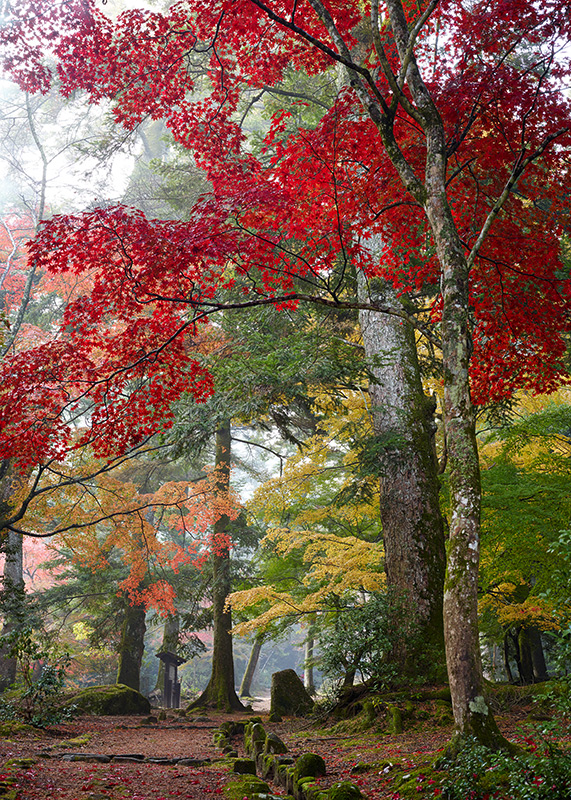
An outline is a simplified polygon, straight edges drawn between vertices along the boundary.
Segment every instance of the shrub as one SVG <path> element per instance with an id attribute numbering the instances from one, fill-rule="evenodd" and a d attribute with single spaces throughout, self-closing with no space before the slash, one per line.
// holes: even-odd
<path id="1" fill-rule="evenodd" d="M 472 741 L 466 744 L 453 760 L 442 760 L 438 767 L 447 773 L 434 793 L 446 800 L 487 800 L 494 797 L 500 800 L 568 800 L 571 795 L 571 757 L 547 740 L 541 746 L 531 743 L 535 750 L 515 756 L 492 752 Z"/>
<path id="2" fill-rule="evenodd" d="M 28 625 L 23 625 L 4 638 L 3 642 L 9 649 L 10 656 L 18 659 L 18 679 L 9 694 L 0 700 L 0 718 L 19 720 L 37 727 L 45 727 L 70 718 L 74 715 L 75 708 L 63 705 L 63 690 L 66 671 L 70 663 L 69 653 L 60 651 L 57 647 L 45 641 Z M 41 665 L 38 677 L 36 665 Z"/>

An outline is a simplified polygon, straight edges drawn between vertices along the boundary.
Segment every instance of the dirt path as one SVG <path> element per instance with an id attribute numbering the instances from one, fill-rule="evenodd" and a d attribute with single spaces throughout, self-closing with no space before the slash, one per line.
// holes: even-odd
<path id="1" fill-rule="evenodd" d="M 173 798 L 196 800 L 221 795 L 226 782 L 234 777 L 229 771 L 229 764 L 212 743 L 212 733 L 223 720 L 245 718 L 241 715 L 212 715 L 192 719 L 174 718 L 158 724 L 143 725 L 140 717 L 83 717 L 71 723 L 46 731 L 25 732 L 0 739 L 0 757 L 3 773 L 9 775 L 18 800 L 169 800 Z M 328 775 L 323 780 L 324 786 L 340 780 L 350 780 L 360 786 L 368 800 L 387 800 L 392 797 L 393 763 L 398 770 L 415 768 L 444 745 L 451 733 L 448 728 L 433 725 L 395 736 L 370 731 L 359 733 L 319 730 L 305 720 L 288 720 L 278 724 L 265 724 L 266 729 L 274 731 L 285 741 L 293 755 L 308 751 L 319 753 L 327 763 Z M 123 760 L 104 762 L 61 760 L 62 754 L 95 754 L 101 756 L 122 756 Z M 198 759 L 202 764 L 149 762 L 153 759 Z M 517 719 L 511 717 L 503 720 L 506 733 L 513 732 Z M 11 759 L 31 759 L 20 766 L 10 766 Z M 233 742 L 242 756 L 240 738 Z M 125 760 L 129 757 L 138 756 L 138 761 Z"/>

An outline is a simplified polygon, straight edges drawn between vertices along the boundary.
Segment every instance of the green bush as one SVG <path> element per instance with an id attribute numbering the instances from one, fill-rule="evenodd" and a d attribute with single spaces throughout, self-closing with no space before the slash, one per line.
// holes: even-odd
<path id="1" fill-rule="evenodd" d="M 433 793 L 445 800 L 487 800 L 492 797 L 501 800 L 567 800 L 571 797 L 571 755 L 557 748 L 553 743 L 546 741 L 539 746 L 529 739 L 528 744 L 535 750 L 515 756 L 492 752 L 474 741 L 466 744 L 453 760 L 442 760 L 438 766 L 447 773 Z"/>
<path id="2" fill-rule="evenodd" d="M 58 650 L 56 646 L 45 641 L 29 626 L 22 626 L 4 638 L 3 643 L 8 646 L 10 655 L 18 660 L 18 674 L 16 682 L 8 694 L 0 699 L 0 718 L 18 720 L 37 727 L 45 727 L 71 718 L 75 713 L 73 706 L 63 706 L 63 691 L 66 671 L 70 662 L 70 654 Z M 41 665 L 39 676 L 35 677 L 37 664 Z"/>

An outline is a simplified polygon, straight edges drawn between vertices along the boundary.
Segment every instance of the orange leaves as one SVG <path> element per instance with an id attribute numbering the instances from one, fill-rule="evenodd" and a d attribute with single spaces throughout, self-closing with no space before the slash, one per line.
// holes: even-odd
<path id="1" fill-rule="evenodd" d="M 165 482 L 154 494 L 140 494 L 136 485 L 118 471 L 114 474 L 103 473 L 87 482 L 73 483 L 65 489 L 55 486 L 52 495 L 44 496 L 31 507 L 26 521 L 39 532 L 55 524 L 61 531 L 55 539 L 56 545 L 70 550 L 77 562 L 95 571 L 105 569 L 118 557 L 128 570 L 128 575 L 117 586 L 118 591 L 125 592 L 134 604 L 140 603 L 165 614 L 171 613 L 176 594 L 173 584 L 174 576 L 186 565 L 199 570 L 211 554 L 231 546 L 228 536 L 212 534 L 212 527 L 222 514 L 234 519 L 240 510 L 235 497 L 220 497 L 215 486 L 215 470 L 200 482 Z M 93 464 L 83 464 L 83 469 L 93 474 L 96 470 Z M 79 464 L 66 468 L 78 478 Z"/>

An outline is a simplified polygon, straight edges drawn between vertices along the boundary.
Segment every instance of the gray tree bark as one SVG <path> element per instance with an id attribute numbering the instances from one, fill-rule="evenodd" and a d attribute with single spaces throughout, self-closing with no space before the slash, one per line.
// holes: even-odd
<path id="1" fill-rule="evenodd" d="M 250 697 L 251 687 L 252 683 L 258 663 L 263 643 L 263 635 L 257 634 L 254 639 L 245 672 L 239 690 L 239 696 L 242 698 Z"/>
<path id="2" fill-rule="evenodd" d="M 314 656 L 316 615 L 312 614 L 309 620 L 309 624 L 307 634 L 304 645 L 304 686 L 307 692 L 314 697 L 316 690 L 314 680 Z"/>
<path id="3" fill-rule="evenodd" d="M 371 400 L 373 427 L 380 444 L 380 515 L 382 523 L 387 583 L 400 607 L 394 623 L 402 628 L 395 654 L 402 674 L 424 678 L 428 682 L 445 678 L 445 665 L 442 600 L 445 570 L 444 526 L 439 504 L 439 481 L 433 437 L 435 432 L 434 416 L 435 401 L 423 393 L 414 330 L 406 318 L 361 310 L 360 315 L 361 331 L 370 375 L 369 394 Z M 360 298 L 384 306 L 399 307 L 400 303 L 393 288 L 384 281 L 376 279 L 367 285 L 361 274 L 359 280 Z M 411 636 L 411 621 L 417 634 Z"/>

